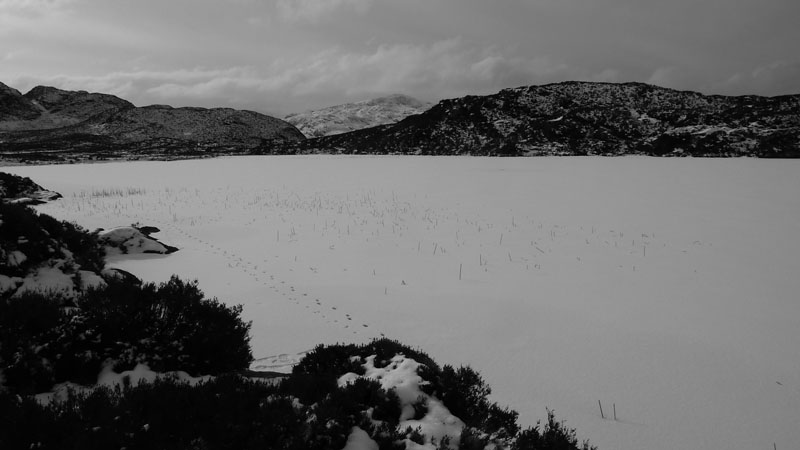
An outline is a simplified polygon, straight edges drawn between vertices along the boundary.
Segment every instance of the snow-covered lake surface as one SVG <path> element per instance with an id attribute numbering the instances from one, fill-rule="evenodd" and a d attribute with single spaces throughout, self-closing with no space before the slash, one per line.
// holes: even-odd
<path id="1" fill-rule="evenodd" d="M 243 306 L 246 318 L 253 321 L 253 350 L 261 368 L 287 364 L 318 343 L 361 342 L 383 335 L 420 347 L 441 363 L 473 365 L 492 386 L 494 399 L 519 411 L 523 425 L 546 417 L 546 406 L 602 450 L 747 449 L 800 449 L 800 160 L 607 158 L 534 158 L 526 159 L 307 156 L 301 157 L 244 157 L 174 162 L 143 162 L 3 168 L 65 195 L 38 210 L 92 229 L 138 223 L 160 227 L 157 239 L 182 249 L 173 255 L 115 259 L 112 264 L 152 281 L 164 281 L 172 274 L 198 279 L 206 294 Z M 600 418 L 599 400 L 607 418 Z"/>

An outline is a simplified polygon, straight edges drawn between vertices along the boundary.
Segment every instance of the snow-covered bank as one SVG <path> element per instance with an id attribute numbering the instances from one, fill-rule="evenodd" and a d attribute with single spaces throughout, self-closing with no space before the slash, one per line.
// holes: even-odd
<path id="1" fill-rule="evenodd" d="M 800 416 L 800 305 L 795 298 L 800 289 L 800 242 L 795 235 L 800 212 L 798 161 L 621 158 L 517 159 L 441 158 L 271 157 L 196 161 L 9 168 L 65 195 L 63 200 L 37 208 L 59 218 L 75 220 L 88 229 L 138 221 L 160 227 L 164 240 L 182 249 L 167 258 L 152 255 L 114 263 L 149 280 L 163 281 L 173 273 L 199 280 L 203 291 L 233 304 L 244 303 L 244 318 L 253 320 L 254 356 L 283 355 L 289 360 L 320 342 L 360 342 L 383 334 L 429 351 L 438 361 L 475 366 L 494 389 L 494 399 L 521 412 L 521 422 L 532 424 L 550 408 L 602 449 L 711 449 L 794 448 L 800 441 L 795 419 Z M 81 196 L 104 187 L 141 187 L 116 196 Z M 600 418 L 598 399 L 607 410 L 615 403 L 619 421 Z"/>

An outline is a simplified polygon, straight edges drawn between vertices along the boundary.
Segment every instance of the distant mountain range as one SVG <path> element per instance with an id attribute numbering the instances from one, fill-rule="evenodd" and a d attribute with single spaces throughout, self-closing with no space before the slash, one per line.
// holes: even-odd
<path id="1" fill-rule="evenodd" d="M 65 91 L 50 87 L 37 87 L 24 95 L 0 83 L 0 158 L 25 162 L 33 160 L 57 161 L 114 158 L 159 158 L 198 157 L 220 154 L 294 154 L 317 153 L 531 156 L 543 155 L 596 155 L 711 156 L 800 157 L 800 95 L 771 97 L 706 95 L 637 83 L 567 82 L 502 90 L 496 94 L 444 100 L 433 106 L 399 95 L 288 116 L 301 130 L 285 121 L 254 112 L 229 109 L 177 108 L 157 105 L 140 108 L 112 95 Z M 302 131 L 315 138 L 306 139 Z"/>
<path id="2" fill-rule="evenodd" d="M 534 156 L 539 155 L 615 155 L 638 154 L 661 156 L 718 156 L 800 157 L 800 95 L 774 97 L 705 95 L 694 92 L 678 91 L 640 83 L 623 83 L 564 82 L 553 84 L 506 89 L 492 95 L 470 96 L 442 101 L 421 114 L 410 116 L 395 124 L 378 126 L 342 134 L 286 143 L 280 151 L 287 153 L 337 153 Z"/>
<path id="3" fill-rule="evenodd" d="M 399 94 L 387 96 L 359 102 L 340 105 L 288 115 L 284 119 L 294 125 L 306 136 L 310 138 L 344 133 L 370 127 L 398 122 L 408 116 L 421 113 L 433 106 L 433 103 L 423 102 L 408 96 Z"/>
<path id="4" fill-rule="evenodd" d="M 65 155 L 72 155 L 80 159 L 95 157 L 182 156 L 199 156 L 210 153 L 236 151 L 241 152 L 273 142 L 303 140 L 304 136 L 293 126 L 285 121 L 251 111 L 243 111 L 225 108 L 176 108 L 160 105 L 137 107 L 127 101 L 111 95 L 76 91 L 66 91 L 50 87 L 38 86 L 25 94 L 0 83 L 0 156 L 16 155 L 31 159 L 63 159 Z"/>

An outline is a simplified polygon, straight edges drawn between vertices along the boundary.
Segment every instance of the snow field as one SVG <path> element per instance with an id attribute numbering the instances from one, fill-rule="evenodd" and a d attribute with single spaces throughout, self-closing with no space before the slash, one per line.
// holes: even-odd
<path id="1" fill-rule="evenodd" d="M 519 411 L 523 425 L 545 418 L 545 406 L 601 449 L 710 449 L 795 448 L 800 446 L 800 318 L 800 240 L 795 236 L 800 207 L 798 161 L 625 158 L 539 158 L 309 157 L 249 157 L 177 162 L 149 162 L 7 168 L 65 196 L 38 209 L 59 218 L 73 220 L 87 228 L 122 226 L 135 222 L 160 228 L 157 239 L 182 250 L 169 256 L 116 256 L 111 264 L 149 280 L 164 281 L 173 273 L 198 280 L 204 292 L 233 304 L 243 303 L 246 318 L 253 321 L 254 368 L 286 370 L 316 343 L 361 342 L 383 335 L 423 349 L 441 363 L 473 365 L 494 389 L 493 400 Z M 601 418 L 597 400 L 602 402 L 606 419 Z"/>

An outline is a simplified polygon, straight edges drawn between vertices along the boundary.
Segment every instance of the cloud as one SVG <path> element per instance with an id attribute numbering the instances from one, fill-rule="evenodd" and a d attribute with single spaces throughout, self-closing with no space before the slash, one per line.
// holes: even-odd
<path id="1" fill-rule="evenodd" d="M 191 69 L 118 71 L 100 75 L 57 75 L 42 77 L 11 77 L 6 83 L 24 92 L 38 85 L 52 86 L 67 90 L 83 90 L 111 94 L 133 102 L 136 106 L 144 106 L 152 104 L 169 104 L 173 106 L 230 107 L 242 109 L 253 109 L 267 112 L 276 109 L 271 107 L 271 93 L 281 98 L 279 87 L 286 84 L 275 84 L 275 77 L 264 76 L 251 67 L 211 68 L 200 67 Z M 283 108 L 288 108 L 289 102 L 284 101 L 277 104 Z"/>
<path id="2" fill-rule="evenodd" d="M 689 89 L 689 86 L 697 85 L 691 81 L 688 73 L 680 68 L 674 66 L 658 67 L 644 83 L 653 84 L 653 85 L 675 89 Z"/>
<path id="3" fill-rule="evenodd" d="M 276 6 L 279 16 L 283 19 L 290 22 L 305 21 L 316 23 L 328 17 L 338 10 L 343 9 L 347 9 L 352 10 L 359 14 L 364 14 L 371 6 L 373 0 L 278 0 Z"/>
<path id="4" fill-rule="evenodd" d="M 391 93 L 404 93 L 426 100 L 436 100 L 472 94 L 487 94 L 508 87 L 562 80 L 569 69 L 565 64 L 544 57 L 531 59 L 517 56 L 510 50 L 470 45 L 459 37 L 425 45 L 400 44 L 382 45 L 365 52 L 353 52 L 336 48 L 291 60 L 278 60 L 264 67 L 246 66 L 223 68 L 198 68 L 161 71 L 143 71 L 115 72 L 100 76 L 58 76 L 46 78 L 16 80 L 18 88 L 30 88 L 37 84 L 47 84 L 70 90 L 78 89 L 110 93 L 130 100 L 136 104 L 167 103 L 176 106 L 229 106 L 283 114 Z"/>
<path id="5" fill-rule="evenodd" d="M 63 29 L 73 19 L 74 6 L 83 0 L 0 0 L 0 34 L 3 38 L 0 42 L 0 49 L 19 46 L 17 41 L 23 37 L 38 35 L 52 35 L 54 29 Z M 70 28 L 69 33 L 75 30 Z"/>
<path id="6" fill-rule="evenodd" d="M 427 95 L 441 97 L 489 90 L 553 78 L 567 69 L 565 65 L 544 57 L 531 59 L 515 56 L 494 47 L 477 47 L 469 45 L 459 38 L 453 38 L 426 45 L 399 44 L 378 46 L 374 51 L 362 53 L 332 50 L 315 56 L 286 71 L 293 92 L 301 96 L 331 90 L 339 90 L 350 94 L 400 92 L 423 92 Z"/>
<path id="7" fill-rule="evenodd" d="M 63 9 L 67 6 L 76 3 L 77 0 L 0 0 L 0 16 L 9 16 L 36 17 L 43 16 Z"/>
<path id="8" fill-rule="evenodd" d="M 35 84 L 47 84 L 68 90 L 85 90 L 93 92 L 99 92 L 122 96 L 154 93 L 158 94 L 157 87 L 173 84 L 183 86 L 193 86 L 217 79 L 229 79 L 243 78 L 246 69 L 241 68 L 219 69 L 211 69 L 195 68 L 164 71 L 143 70 L 124 72 L 114 72 L 97 76 L 83 76 L 57 75 L 49 77 L 27 78 L 21 78 L 16 81 L 27 87 L 31 87 Z M 184 95 L 191 97 L 187 91 Z"/>
<path id="9" fill-rule="evenodd" d="M 733 95 L 753 94 L 773 96 L 777 95 L 800 94 L 800 60 L 780 60 L 756 68 L 748 72 L 739 72 L 720 82 L 712 84 L 711 89 L 717 92 Z"/>
<path id="10" fill-rule="evenodd" d="M 604 82 L 619 82 L 623 79 L 620 70 L 607 68 L 597 73 L 591 75 L 587 78 L 589 81 Z"/>

